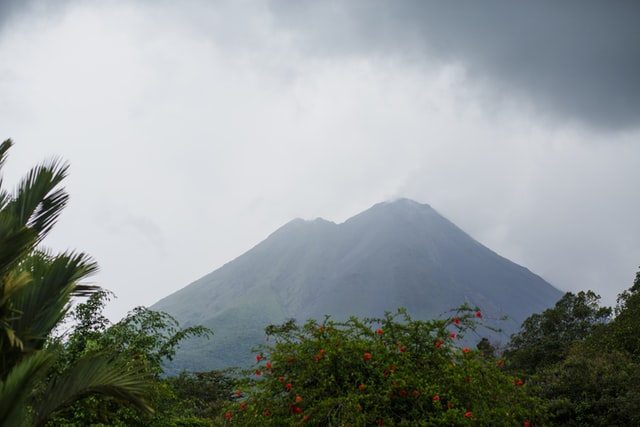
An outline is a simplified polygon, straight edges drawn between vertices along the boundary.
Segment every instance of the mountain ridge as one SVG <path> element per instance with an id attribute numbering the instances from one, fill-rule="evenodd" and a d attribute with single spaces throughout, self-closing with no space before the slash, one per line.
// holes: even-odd
<path id="1" fill-rule="evenodd" d="M 294 219 L 277 229 L 264 240 L 237 258 L 155 304 L 151 309 L 165 311 L 177 318 L 184 325 L 203 324 L 216 332 L 210 345 L 199 344 L 211 357 L 224 359 L 223 365 L 239 359 L 222 354 L 222 346 L 238 348 L 237 334 L 255 342 L 264 335 L 264 326 L 293 318 L 302 321 L 312 318 L 321 319 L 327 314 L 340 321 L 350 316 L 380 317 L 386 312 L 404 306 L 414 318 L 435 318 L 464 303 L 481 307 L 490 320 L 507 316 L 511 319 L 496 326 L 505 328 L 506 334 L 491 337 L 505 342 L 527 316 L 553 305 L 563 295 L 560 291 L 527 269 L 504 258 L 478 242 L 430 206 L 407 199 L 379 203 L 339 224 L 320 218 L 313 220 Z M 218 362 L 192 364 L 195 353 L 188 348 L 184 352 L 193 356 L 184 358 L 179 353 L 175 364 L 194 369 L 221 367 Z"/>

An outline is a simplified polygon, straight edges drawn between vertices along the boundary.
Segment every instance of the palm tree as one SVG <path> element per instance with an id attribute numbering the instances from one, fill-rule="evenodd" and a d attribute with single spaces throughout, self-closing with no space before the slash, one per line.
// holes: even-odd
<path id="1" fill-rule="evenodd" d="M 97 271 L 97 265 L 87 254 L 71 252 L 55 254 L 40 249 L 39 245 L 52 228 L 68 200 L 68 194 L 60 185 L 67 174 L 68 165 L 55 160 L 35 166 L 20 183 L 14 193 L 4 191 L 0 178 L 0 426 L 43 425 L 58 412 L 82 398 L 92 395 L 101 395 L 129 402 L 146 411 L 152 411 L 144 397 L 148 382 L 144 372 L 125 361 L 103 354 L 87 355 L 60 375 L 52 375 L 52 368 L 59 356 L 54 348 L 46 346 L 48 337 L 70 309 L 72 298 L 88 296 L 101 288 L 81 283 L 83 279 Z M 12 144 L 12 140 L 6 140 L 0 146 L 0 171 Z M 37 393 L 45 398 L 34 399 Z"/>

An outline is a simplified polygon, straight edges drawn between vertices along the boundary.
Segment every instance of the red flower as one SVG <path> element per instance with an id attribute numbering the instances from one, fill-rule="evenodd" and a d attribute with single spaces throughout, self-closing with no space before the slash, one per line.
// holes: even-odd
<path id="1" fill-rule="evenodd" d="M 433 398 L 434 401 L 437 402 L 438 402 L 440 398 L 439 395 L 435 395 Z"/>
<path id="2" fill-rule="evenodd" d="M 400 395 L 403 396 L 405 396 L 407 392 L 406 393 L 406 389 L 405 391 L 404 389 L 400 391 Z"/>
<path id="3" fill-rule="evenodd" d="M 280 382 L 283 382 L 284 380 L 284 376 L 280 376 L 279 379 Z"/>
<path id="4" fill-rule="evenodd" d="M 438 340 L 437 344 L 436 342 L 436 347 L 439 348 L 442 346 L 443 342 L 442 340 Z"/>
<path id="5" fill-rule="evenodd" d="M 477 311 L 475 315 L 476 315 L 476 317 L 480 318 L 482 317 L 482 313 L 479 311 Z"/>
<path id="6" fill-rule="evenodd" d="M 241 396 L 242 394 L 241 390 L 237 390 L 236 393 L 237 396 Z"/>
<path id="7" fill-rule="evenodd" d="M 295 363 L 293 362 L 296 360 L 292 357 L 291 357 L 288 362 L 289 362 L 289 364 Z"/>
<path id="8" fill-rule="evenodd" d="M 465 414 L 466 419 L 467 418 L 471 418 L 472 415 L 471 412 L 467 411 Z"/>
<path id="9" fill-rule="evenodd" d="M 303 421 L 307 421 L 309 420 L 309 416 L 308 415 L 304 415 L 303 417 Z"/>
<path id="10" fill-rule="evenodd" d="M 469 352 L 469 348 L 468 347 L 464 347 L 463 350 L 464 353 L 468 353 Z"/>
<path id="11" fill-rule="evenodd" d="M 459 324 L 460 323 L 460 319 L 456 317 L 456 318 L 453 319 L 453 323 L 455 324 Z"/>
<path id="12" fill-rule="evenodd" d="M 380 327 L 378 330 L 377 328 L 377 333 L 378 335 L 382 335 L 383 333 L 383 331 Z"/>
<path id="13" fill-rule="evenodd" d="M 500 359 L 497 363 L 498 367 L 502 367 L 503 365 L 503 361 L 501 360 Z"/>
<path id="14" fill-rule="evenodd" d="M 518 380 L 517 384 L 518 386 L 522 386 L 523 385 L 523 381 L 522 380 Z"/>
<path id="15" fill-rule="evenodd" d="M 269 362 L 267 362 L 266 365 L 267 368 L 272 368 L 272 364 Z"/>
<path id="16" fill-rule="evenodd" d="M 262 372 L 260 370 L 256 370 L 256 375 L 258 376 L 262 375 Z"/>
<path id="17" fill-rule="evenodd" d="M 389 376 L 390 375 L 390 371 L 389 370 L 385 370 L 384 373 L 385 376 Z"/>
<path id="18" fill-rule="evenodd" d="M 296 396 L 295 400 L 296 402 L 297 403 L 298 403 L 303 400 L 301 396 Z"/>
<path id="19" fill-rule="evenodd" d="M 418 390 L 414 390 L 413 393 L 414 396 L 418 396 L 419 395 L 419 391 Z"/>
<path id="20" fill-rule="evenodd" d="M 448 408 L 452 408 L 453 406 L 454 405 L 450 402 L 447 402 L 447 406 Z"/>
<path id="21" fill-rule="evenodd" d="M 292 385 L 291 383 L 287 383 L 286 385 L 286 389 L 289 390 L 291 390 L 292 386 Z"/>
<path id="22" fill-rule="evenodd" d="M 402 345 L 399 349 L 400 352 L 405 352 L 406 348 L 403 346 Z"/>
<path id="23" fill-rule="evenodd" d="M 246 402 L 245 404 L 244 402 L 240 404 L 240 407 L 243 411 L 246 407 Z"/>
<path id="24" fill-rule="evenodd" d="M 392 365 L 391 370 L 395 372 L 397 368 L 396 367 L 395 365 Z"/>
<path id="25" fill-rule="evenodd" d="M 359 386 L 359 389 L 362 390 L 366 387 L 365 386 L 362 382 Z"/>
<path id="26" fill-rule="evenodd" d="M 265 417 L 270 415 L 269 411 L 263 411 L 263 416 L 265 416 Z"/>
<path id="27" fill-rule="evenodd" d="M 257 354 L 256 357 L 257 362 L 260 362 L 262 358 L 263 357 L 259 354 Z"/>
<path id="28" fill-rule="evenodd" d="M 232 416 L 231 413 L 227 412 L 226 411 L 225 418 L 229 420 L 229 418 L 230 420 Z"/>
<path id="29" fill-rule="evenodd" d="M 384 426 L 384 420 L 380 420 L 379 422 L 378 420 L 378 425 L 382 426 L 383 424 Z"/>
<path id="30" fill-rule="evenodd" d="M 300 413 L 302 411 L 301 408 L 296 406 L 297 405 L 291 405 L 290 410 L 291 413 Z"/>
<path id="31" fill-rule="evenodd" d="M 530 423 L 529 421 L 525 421 L 524 423 L 524 427 L 530 427 Z"/>
<path id="32" fill-rule="evenodd" d="M 363 356 L 365 360 L 367 360 L 371 359 L 371 354 L 367 352 L 365 352 Z"/>
<path id="33" fill-rule="evenodd" d="M 315 356 L 315 360 L 318 361 L 321 359 L 322 355 L 320 354 L 316 354 Z"/>
<path id="34" fill-rule="evenodd" d="M 456 336 L 456 334 L 452 332 L 450 335 L 451 338 L 455 338 Z"/>

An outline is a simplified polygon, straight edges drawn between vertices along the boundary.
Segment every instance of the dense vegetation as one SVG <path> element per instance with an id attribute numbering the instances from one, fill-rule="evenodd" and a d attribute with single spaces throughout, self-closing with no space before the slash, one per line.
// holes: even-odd
<path id="1" fill-rule="evenodd" d="M 308 320 L 303 326 L 293 321 L 266 327 L 267 341 L 255 351 L 255 365 L 239 371 L 184 372 L 172 377 L 164 376 L 163 363 L 172 359 L 183 339 L 210 334 L 210 330 L 197 326 L 184 329 L 168 314 L 138 307 L 114 325 L 101 312 L 111 296 L 106 290 L 81 282 L 98 267 L 86 254 L 72 252 L 57 254 L 39 248 L 69 198 L 60 185 L 66 175 L 67 165 L 52 161 L 32 169 L 13 194 L 0 189 L 0 426 L 46 425 L 51 426 L 199 426 L 222 425 L 255 426 L 465 426 L 540 426 L 544 425 L 585 426 L 640 425 L 640 271 L 630 289 L 620 294 L 616 308 L 600 307 L 599 296 L 592 292 L 566 293 L 555 306 L 528 318 L 503 351 L 480 337 L 484 320 L 480 309 L 463 306 L 444 319 L 413 320 L 404 309 L 377 319 L 352 318 L 345 322 Z M 72 326 L 60 336 L 54 333 L 65 317 Z M 12 142 L 0 143 L 0 167 Z M 73 297 L 87 298 L 71 310 Z"/>
<path id="2" fill-rule="evenodd" d="M 483 425 L 516 426 L 557 425 L 584 426 L 637 425 L 640 421 L 636 408 L 640 402 L 639 331 L 637 327 L 640 308 L 640 272 L 631 288 L 622 294 L 615 310 L 599 306 L 599 297 L 592 292 L 566 293 L 554 307 L 530 317 L 502 353 L 482 338 L 473 349 L 463 343 L 481 335 L 484 319 L 481 312 L 464 306 L 446 318 L 423 321 L 411 319 L 404 309 L 380 319 L 352 319 L 344 322 L 310 320 L 302 326 L 293 321 L 266 327 L 267 341 L 254 353 L 255 363 L 244 371 L 184 373 L 174 377 L 161 377 L 162 361 L 173 355 L 180 340 L 190 335 L 208 333 L 200 327 L 181 330 L 171 316 L 139 308 L 113 326 L 99 314 L 109 295 L 99 291 L 75 309 L 76 327 L 57 344 L 69 358 L 90 348 L 110 351 L 142 364 L 150 375 L 148 398 L 157 411 L 151 415 L 128 403 L 90 398 L 76 403 L 57 416 L 50 425 L 137 425 L 184 426 L 232 425 L 246 426 L 407 425 L 416 426 Z"/>
<path id="3" fill-rule="evenodd" d="M 538 395 L 544 399 L 553 425 L 584 426 L 640 425 L 640 414 L 637 410 L 640 404 L 640 273 L 639 271 L 631 288 L 620 295 L 614 316 L 611 320 L 612 310 L 598 306 L 599 297 L 591 292 L 568 293 L 552 308 L 531 317 L 524 322 L 521 332 L 513 337 L 505 355 L 509 370 L 524 372 L 531 382 L 539 386 Z"/>

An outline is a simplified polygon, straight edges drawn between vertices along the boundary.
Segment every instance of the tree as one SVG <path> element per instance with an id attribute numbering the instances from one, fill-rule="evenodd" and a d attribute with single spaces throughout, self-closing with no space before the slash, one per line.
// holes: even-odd
<path id="1" fill-rule="evenodd" d="M 80 359 L 61 376 L 51 377 L 50 372 L 59 357 L 59 353 L 46 347 L 47 338 L 69 310 L 72 298 L 91 295 L 100 288 L 81 282 L 97 270 L 97 265 L 87 254 L 71 252 L 56 254 L 40 249 L 39 245 L 52 228 L 68 200 L 68 195 L 60 185 L 69 170 L 67 165 L 55 160 L 34 167 L 19 184 L 13 195 L 0 187 L 0 425 L 14 426 L 29 425 L 41 425 L 63 408 L 88 395 L 99 395 L 126 400 L 146 411 L 152 411 L 146 400 L 147 381 L 143 372 L 128 365 L 127 361 L 114 359 L 106 355 L 96 354 Z M 0 169 L 4 163 L 12 142 L 6 139 L 0 146 Z M 34 400 L 36 393 L 44 394 L 46 399 Z"/>
<path id="2" fill-rule="evenodd" d="M 611 309 L 598 307 L 599 297 L 592 292 L 581 292 L 576 295 L 567 293 L 554 308 L 533 316 L 526 320 L 520 333 L 514 337 L 505 355 L 507 364 L 512 368 L 522 369 L 531 375 L 530 382 L 536 384 L 539 396 L 547 404 L 551 425 L 581 426 L 640 425 L 640 415 L 637 410 L 640 403 L 640 346 L 640 334 L 637 320 L 640 313 L 640 273 L 637 273 L 633 287 L 619 295 L 615 318 L 610 319 Z"/>
<path id="3" fill-rule="evenodd" d="M 555 306 L 544 311 L 540 314 L 534 314 L 524 321 L 519 332 L 513 335 L 504 353 L 505 359 L 509 368 L 532 374 L 542 367 L 546 367 L 565 359 L 572 342 L 586 339 L 595 328 L 609 322 L 612 311 L 609 307 L 599 307 L 600 296 L 591 291 L 581 291 L 577 294 L 568 292 L 557 302 Z"/>
<path id="4" fill-rule="evenodd" d="M 525 425 L 544 422 L 545 417 L 541 401 L 531 395 L 530 386 L 502 371 L 500 361 L 478 351 L 457 344 L 466 331 L 480 319 L 481 313 L 464 309 L 451 318 L 442 320 L 414 321 L 402 309 L 395 315 L 388 314 L 382 319 L 351 319 L 346 322 L 334 322 L 328 317 L 321 323 L 310 321 L 300 327 L 293 321 L 266 329 L 271 342 L 257 350 L 255 367 L 246 373 L 245 382 L 236 392 L 241 400 L 228 404 L 219 421 L 246 426 L 313 426 L 344 425 L 359 426 L 382 425 L 388 426 L 491 425 Z"/>
<path id="5" fill-rule="evenodd" d="M 107 354 L 116 359 L 127 359 L 130 365 L 146 373 L 148 380 L 147 400 L 159 410 L 152 414 L 141 412 L 127 402 L 86 399 L 77 402 L 58 414 L 49 425 L 98 425 L 104 423 L 132 426 L 175 426 L 188 421 L 188 425 L 210 425 L 203 418 L 212 416 L 204 408 L 204 404 L 200 403 L 202 411 L 192 411 L 193 405 L 182 401 L 189 398 L 182 395 L 182 384 L 187 388 L 192 376 L 185 374 L 180 382 L 172 381 L 162 378 L 164 362 L 172 359 L 180 342 L 191 336 L 209 335 L 209 330 L 201 326 L 194 326 L 182 329 L 174 318 L 167 314 L 142 307 L 135 308 L 122 320 L 113 325 L 101 313 L 112 294 L 103 290 L 96 292 L 84 303 L 78 305 L 70 315 L 76 324 L 63 336 L 50 344 L 57 347 L 61 356 L 56 367 L 58 375 L 62 375 L 80 359 L 92 354 Z M 212 388 L 216 373 L 210 373 L 211 382 L 199 381 L 199 386 Z M 214 406 L 211 400 L 206 405 L 210 408 Z M 206 374 L 197 374 L 199 379 Z M 220 382 L 225 377 L 220 373 Z"/>
<path id="6" fill-rule="evenodd" d="M 572 345 L 565 359 L 553 365 L 540 370 L 535 381 L 539 386 L 540 397 L 545 400 L 553 426 L 589 426 L 598 427 L 640 425 L 640 413 L 636 410 L 640 404 L 640 364 L 633 361 L 629 353 L 603 347 L 597 349 L 588 342 L 580 341 Z"/>
<path id="7" fill-rule="evenodd" d="M 635 360 L 640 362 L 640 329 L 639 325 L 640 313 L 640 271 L 637 271 L 633 285 L 618 296 L 615 319 L 610 324 L 607 329 L 609 333 L 601 337 L 601 340 L 607 340 L 609 346 L 629 353 Z"/>

